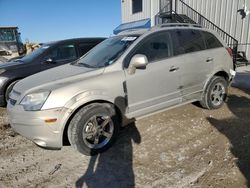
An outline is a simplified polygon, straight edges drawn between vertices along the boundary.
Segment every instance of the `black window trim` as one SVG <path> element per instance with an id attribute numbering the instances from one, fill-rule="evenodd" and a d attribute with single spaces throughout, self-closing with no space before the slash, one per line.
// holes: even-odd
<path id="1" fill-rule="evenodd" d="M 126 56 L 123 60 L 123 68 L 126 69 L 129 67 L 130 62 L 132 58 L 132 54 L 139 48 L 143 45 L 143 41 L 144 42 L 150 38 L 151 37 L 158 34 L 163 33 L 168 33 L 170 41 L 171 52 L 171 56 L 157 60 L 149 62 L 149 64 L 154 63 L 160 61 L 162 61 L 164 59 L 169 59 L 174 57 L 173 48 L 173 41 L 171 35 L 172 35 L 170 31 L 171 30 L 162 30 L 160 31 L 159 31 L 152 33 L 145 37 L 136 44 L 137 45 L 133 47 L 133 48 Z"/>

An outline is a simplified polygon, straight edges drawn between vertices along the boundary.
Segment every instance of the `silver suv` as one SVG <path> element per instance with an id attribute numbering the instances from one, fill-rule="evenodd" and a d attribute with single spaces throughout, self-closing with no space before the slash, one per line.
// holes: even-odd
<path id="1" fill-rule="evenodd" d="M 195 101 L 199 101 L 204 108 L 211 109 L 216 109 L 222 106 L 226 97 L 228 87 L 235 74 L 232 58 L 232 52 L 216 34 L 206 29 L 193 25 L 168 24 L 155 27 L 148 30 L 137 30 L 124 32 L 118 35 L 105 40 L 76 62 L 36 74 L 24 79 L 16 84 L 10 95 L 7 108 L 12 128 L 17 132 L 31 140 L 41 147 L 52 148 L 61 148 L 67 140 L 80 152 L 87 155 L 93 155 L 108 149 L 117 138 L 120 127 L 140 117 Z"/>

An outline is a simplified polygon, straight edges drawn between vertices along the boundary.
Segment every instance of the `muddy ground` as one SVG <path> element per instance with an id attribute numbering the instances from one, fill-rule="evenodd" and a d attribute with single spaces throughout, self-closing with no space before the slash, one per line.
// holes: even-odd
<path id="1" fill-rule="evenodd" d="M 5 109 L 0 109 L 0 187 L 91 187 L 160 187 L 248 187 L 250 178 L 250 72 L 238 73 L 234 86 L 239 88 L 231 88 L 227 104 L 218 110 L 211 111 L 205 110 L 194 104 L 187 105 L 140 120 L 122 130 L 119 139 L 113 147 L 106 152 L 94 157 L 83 156 L 68 146 L 59 151 L 43 150 L 26 139 L 14 133 L 8 125 Z"/>

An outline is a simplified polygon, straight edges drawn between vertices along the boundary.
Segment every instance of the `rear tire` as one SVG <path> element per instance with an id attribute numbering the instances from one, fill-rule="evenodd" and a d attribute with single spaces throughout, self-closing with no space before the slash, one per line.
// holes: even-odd
<path id="1" fill-rule="evenodd" d="M 81 153 L 85 155 L 89 155 L 91 156 L 103 152 L 112 146 L 117 137 L 120 127 L 116 112 L 113 105 L 109 104 L 93 103 L 82 108 L 75 114 L 70 123 L 68 129 L 68 137 L 70 142 L 73 147 Z"/>
<path id="2" fill-rule="evenodd" d="M 222 77 L 218 76 L 214 76 L 210 81 L 202 96 L 202 101 L 201 99 L 200 103 L 203 108 L 210 109 L 218 109 L 223 106 L 223 105 L 228 93 L 228 82 Z"/>

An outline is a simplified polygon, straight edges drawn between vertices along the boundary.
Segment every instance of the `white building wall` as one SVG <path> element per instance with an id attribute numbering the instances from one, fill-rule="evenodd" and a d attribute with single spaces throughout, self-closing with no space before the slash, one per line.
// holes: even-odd
<path id="1" fill-rule="evenodd" d="M 132 14 L 132 0 L 121 0 L 122 12 L 122 23 L 126 23 L 141 20 L 151 18 L 151 0 L 143 0 L 143 12 L 137 13 L 136 14 Z M 159 0 L 154 0 L 157 1 Z"/>
<path id="2" fill-rule="evenodd" d="M 241 19 L 241 15 L 236 11 L 242 8 L 245 3 L 250 11 L 250 0 L 184 0 L 186 3 L 200 13 L 214 23 L 228 33 L 239 41 L 239 51 L 246 51 L 247 53 L 248 59 L 250 59 L 250 14 L 245 19 Z M 151 18 L 151 25 L 153 26 L 155 22 L 155 17 L 159 11 L 159 6 L 160 0 L 143 0 L 143 12 L 134 14 L 132 14 L 132 0 L 121 0 L 122 12 L 122 23 L 126 23 L 146 19 Z M 178 3 L 178 13 L 182 12 L 185 13 L 185 11 Z"/>
<path id="3" fill-rule="evenodd" d="M 241 16 L 237 11 L 243 8 L 243 5 L 247 4 L 247 6 L 250 11 L 250 0 L 184 0 L 187 4 L 193 8 L 207 18 L 239 41 L 239 51 L 246 51 L 247 53 L 248 59 L 250 59 L 250 14 L 243 20 Z M 185 13 L 185 9 L 183 10 L 180 3 L 178 7 L 178 12 Z"/>
<path id="4" fill-rule="evenodd" d="M 155 15 L 159 13 L 159 0 L 143 0 L 143 12 L 132 14 L 132 0 L 121 0 L 122 16 L 122 23 L 126 23 L 150 18 L 151 20 L 151 25 L 153 26 L 155 22 Z"/>
<path id="5" fill-rule="evenodd" d="M 151 25 L 154 26 L 155 24 L 155 17 L 160 11 L 160 0 L 151 0 Z"/>

